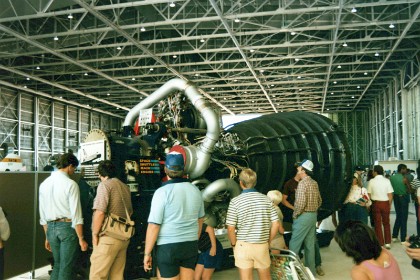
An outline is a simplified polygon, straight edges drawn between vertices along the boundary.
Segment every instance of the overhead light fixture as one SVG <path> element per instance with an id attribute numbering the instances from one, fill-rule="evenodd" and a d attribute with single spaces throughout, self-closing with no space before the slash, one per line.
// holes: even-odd
<path id="1" fill-rule="evenodd" d="M 141 32 L 145 32 L 146 31 L 145 27 L 142 26 L 140 29 Z"/>
<path id="2" fill-rule="evenodd" d="M 154 71 L 154 68 L 150 68 L 150 71 Z"/>
<path id="3" fill-rule="evenodd" d="M 216 88 L 212 87 L 211 90 L 214 90 Z"/>
<path id="4" fill-rule="evenodd" d="M 276 85 L 272 84 L 271 83 L 271 87 L 274 87 Z M 275 98 L 275 95 L 274 96 Z"/>
<path id="5" fill-rule="evenodd" d="M 300 91 L 302 91 L 301 87 L 299 90 Z"/>
<path id="6" fill-rule="evenodd" d="M 301 59 L 298 58 L 293 59 L 297 62 Z"/>
<path id="7" fill-rule="evenodd" d="M 345 47 L 349 46 L 348 45 L 345 41 L 342 46 Z"/>
<path id="8" fill-rule="evenodd" d="M 364 72 L 364 75 L 368 75 L 368 73 L 366 72 Z"/>
<path id="9" fill-rule="evenodd" d="M 258 71 L 261 73 L 263 73 L 265 71 L 262 69 Z"/>
<path id="10" fill-rule="evenodd" d="M 356 13 L 357 11 L 357 10 L 354 6 L 351 10 L 352 13 Z"/>
<path id="11" fill-rule="evenodd" d="M 64 97 L 61 96 L 58 98 L 62 99 Z"/>
<path id="12" fill-rule="evenodd" d="M 235 18 L 234 21 L 235 23 L 239 23 L 240 21 L 240 19 L 239 18 Z"/>
<path id="13" fill-rule="evenodd" d="M 38 70 L 40 70 L 40 67 L 38 66 L 35 68 Z"/>
<path id="14" fill-rule="evenodd" d="M 360 86 L 357 86 L 357 89 L 360 89 Z"/>
<path id="15" fill-rule="evenodd" d="M 130 80 L 135 81 L 136 80 L 135 77 L 131 77 L 133 78 Z"/>
<path id="16" fill-rule="evenodd" d="M 354 95 L 350 98 L 354 99 L 356 97 Z"/>
<path id="17" fill-rule="evenodd" d="M 25 79 L 29 81 L 31 79 L 28 77 Z"/>
<path id="18" fill-rule="evenodd" d="M 66 17 L 69 19 L 73 19 L 73 17 L 71 13 Z"/>
<path id="19" fill-rule="evenodd" d="M 174 55 L 171 57 L 176 58 L 177 58 L 177 55 Z"/>
<path id="20" fill-rule="evenodd" d="M 110 93 L 107 93 L 107 96 L 110 96 Z"/>
<path id="21" fill-rule="evenodd" d="M 119 47 L 118 45 L 117 50 L 121 50 L 122 49 L 120 45 Z"/>
<path id="22" fill-rule="evenodd" d="M 52 39 L 54 39 L 54 41 L 58 41 L 60 39 L 56 36 Z"/>
<path id="23" fill-rule="evenodd" d="M 200 40 L 201 43 L 204 43 L 205 41 L 202 37 Z"/>
<path id="24" fill-rule="evenodd" d="M 389 26 L 389 28 L 395 28 L 395 26 L 392 22 Z"/>
<path id="25" fill-rule="evenodd" d="M 175 7 L 175 3 L 173 2 L 172 1 L 169 5 L 171 8 Z"/>
<path id="26" fill-rule="evenodd" d="M 26 84 L 24 87 L 25 88 L 27 88 Z"/>
<path id="27" fill-rule="evenodd" d="M 296 35 L 296 32 L 292 31 L 290 34 L 293 36 Z"/>
<path id="28" fill-rule="evenodd" d="M 379 53 L 377 52 L 376 51 L 375 56 L 379 56 Z"/>
<path id="29" fill-rule="evenodd" d="M 350 105 L 351 104 L 347 104 L 348 108 Z"/>
<path id="30" fill-rule="evenodd" d="M 334 95 L 334 92 L 331 92 L 331 95 Z"/>
<path id="31" fill-rule="evenodd" d="M 337 81 L 332 82 L 335 84 L 337 84 Z"/>
<path id="32" fill-rule="evenodd" d="M 252 53 L 256 51 L 253 49 L 250 50 L 251 54 Z"/>
<path id="33" fill-rule="evenodd" d="M 296 77 L 299 79 L 301 79 L 301 76 Z"/>
<path id="34" fill-rule="evenodd" d="M 84 76 L 88 76 L 88 73 L 86 72 L 85 71 Z"/>
<path id="35" fill-rule="evenodd" d="M 340 65 L 338 65 L 338 68 L 341 69 L 343 67 Z"/>

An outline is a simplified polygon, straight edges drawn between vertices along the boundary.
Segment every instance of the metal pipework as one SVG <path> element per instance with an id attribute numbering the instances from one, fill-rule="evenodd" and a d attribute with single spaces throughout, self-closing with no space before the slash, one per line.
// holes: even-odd
<path id="1" fill-rule="evenodd" d="M 194 146 L 183 147 L 186 151 L 186 163 L 185 171 L 189 174 L 192 179 L 199 177 L 206 171 L 210 163 L 210 156 L 217 141 L 218 141 L 220 133 L 220 128 L 217 115 L 196 88 L 190 83 L 181 79 L 176 78 L 167 82 L 161 87 L 133 108 L 128 113 L 123 124 L 125 132 L 131 131 L 131 126 L 134 122 L 138 114 L 141 109 L 147 109 L 152 107 L 175 91 L 180 91 L 184 93 L 194 106 L 201 114 L 206 123 L 207 129 L 206 135 L 202 142 L 198 147 Z M 127 137 L 131 135 L 123 135 Z"/>
<path id="2" fill-rule="evenodd" d="M 237 196 L 241 193 L 241 189 L 237 182 L 231 179 L 218 179 L 209 185 L 203 190 L 202 195 L 203 201 L 208 202 L 212 202 L 214 198 L 219 192 L 227 190 L 230 194 L 230 198 L 233 198 Z"/>

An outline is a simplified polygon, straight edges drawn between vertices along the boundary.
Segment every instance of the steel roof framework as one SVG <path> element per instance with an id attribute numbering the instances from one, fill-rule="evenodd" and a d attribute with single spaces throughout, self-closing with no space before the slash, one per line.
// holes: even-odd
<path id="1" fill-rule="evenodd" d="M 315 1 L 285 0 L 216 1 L 182 0 L 175 1 L 161 0 L 129 1 L 82 0 L 16 0 L 0 2 L 0 83 L 35 94 L 74 101 L 86 106 L 123 116 L 127 110 L 172 78 L 177 77 L 194 82 L 205 96 L 225 113 L 269 113 L 282 111 L 345 112 L 368 109 L 376 97 L 384 92 L 391 79 L 399 76 L 407 63 L 418 57 L 420 38 L 420 0 L 386 1 L 319 0 Z"/>

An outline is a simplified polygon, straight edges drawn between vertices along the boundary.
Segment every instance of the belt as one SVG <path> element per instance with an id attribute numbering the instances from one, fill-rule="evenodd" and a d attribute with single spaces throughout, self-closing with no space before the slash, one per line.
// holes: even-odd
<path id="1" fill-rule="evenodd" d="M 50 222 L 72 222 L 72 219 L 68 218 L 57 218 L 57 219 L 49 221 Z"/>

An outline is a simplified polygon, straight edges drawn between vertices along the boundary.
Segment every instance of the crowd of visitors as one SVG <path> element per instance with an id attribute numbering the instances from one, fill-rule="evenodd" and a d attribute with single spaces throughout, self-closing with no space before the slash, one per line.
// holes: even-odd
<path id="1" fill-rule="evenodd" d="M 40 222 L 45 232 L 45 248 L 53 253 L 54 261 L 51 279 L 75 279 L 74 268 L 78 253 L 88 250 L 87 239 L 94 248 L 90 257 L 90 279 L 124 279 L 124 270 L 129 239 L 123 240 L 103 233 L 103 226 L 107 216 L 111 213 L 129 220 L 133 210 L 129 187 L 118 179 L 115 165 L 110 161 L 102 161 L 98 166 L 97 170 L 100 181 L 91 209 L 84 208 L 90 192 L 87 183 L 82 189 L 70 177 L 75 171 L 79 163 L 74 154 L 68 153 L 61 156 L 57 164 L 58 171 L 53 172 L 39 187 L 39 204 Z M 231 199 L 226 216 L 227 235 L 234 254 L 235 263 L 241 279 L 252 279 L 253 269 L 257 270 L 260 279 L 271 279 L 270 270 L 271 263 L 270 254 L 278 254 L 286 248 L 298 255 L 303 254 L 304 263 L 314 275 L 324 276 L 316 234 L 317 212 L 323 202 L 318 184 L 313 178 L 315 169 L 313 161 L 305 159 L 294 166 L 296 174 L 282 186 L 263 195 L 256 189 L 257 175 L 252 169 L 244 168 L 238 176 L 241 194 Z M 410 199 L 415 202 L 417 234 L 420 235 L 420 180 L 412 175 L 406 165 L 399 163 L 395 174 L 386 179 L 382 166 L 376 165 L 369 171 L 356 166 L 348 194 L 338 212 L 338 226 L 334 218 L 336 228 L 334 238 L 344 253 L 353 259 L 355 264 L 351 271 L 352 279 L 402 279 L 398 263 L 390 251 L 392 242 L 400 242 L 408 247 L 407 221 Z M 145 271 L 156 269 L 158 279 L 211 279 L 215 270 L 221 268 L 224 257 L 224 249 L 221 242 L 216 238 L 215 229 L 204 221 L 205 209 L 200 190 L 188 180 L 184 171 L 184 159 L 181 153 L 172 152 L 167 155 L 164 171 L 168 179 L 153 194 L 145 241 L 143 266 Z M 0 279 L 3 279 L 4 242 L 10 236 L 10 228 L 0 206 Z M 407 255 L 415 261 L 420 261 L 420 248 L 406 248 Z M 390 213 L 393 202 L 396 218 L 391 232 Z M 292 233 L 288 246 L 284 235 L 288 232 Z M 369 212 L 373 229 L 368 225 Z M 91 224 L 91 235 L 86 239 Z"/>

